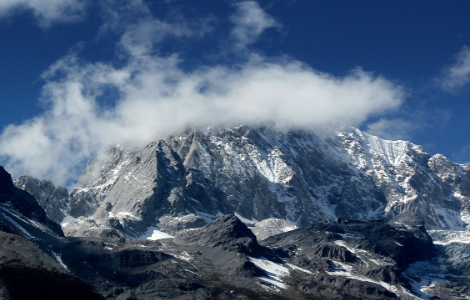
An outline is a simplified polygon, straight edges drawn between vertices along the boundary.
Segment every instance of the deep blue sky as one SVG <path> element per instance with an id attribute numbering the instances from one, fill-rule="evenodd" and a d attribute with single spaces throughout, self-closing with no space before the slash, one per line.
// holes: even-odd
<path id="1" fill-rule="evenodd" d="M 470 136 L 467 130 L 470 126 L 470 82 L 445 91 L 441 86 L 445 70 L 456 64 L 458 54 L 470 45 L 470 1 L 297 1 L 263 0 L 258 2 L 260 7 L 278 22 L 276 27 L 266 29 L 250 47 L 251 51 L 267 57 L 287 56 L 307 64 L 313 69 L 341 77 L 357 67 L 373 73 L 401 86 L 406 93 L 405 102 L 397 109 L 379 117 L 394 120 L 402 120 L 409 125 L 396 130 L 384 130 L 385 137 L 407 139 L 424 146 L 429 153 L 442 153 L 455 162 L 470 162 Z M 72 22 L 65 22 L 58 17 L 45 25 L 34 9 L 10 10 L 0 7 L 0 123 L 0 130 L 11 124 L 19 125 L 43 113 L 44 109 L 39 100 L 45 82 L 40 75 L 56 61 L 79 48 L 77 56 L 88 63 L 103 62 L 119 66 L 122 59 L 116 45 L 121 38 L 124 29 L 111 30 L 99 35 L 100 28 L 106 18 L 98 6 L 90 2 L 81 18 Z M 158 46 L 158 52 L 162 55 L 178 53 L 182 61 L 181 68 L 190 71 L 201 67 L 219 64 L 236 65 L 241 58 L 227 51 L 227 34 L 233 25 L 230 20 L 236 1 L 202 0 L 146 1 L 155 19 L 177 21 L 181 19 L 190 20 L 204 20 L 211 29 L 201 38 L 190 39 L 182 38 L 164 40 Z M 364 129 L 379 119 L 373 117 L 359 126 Z M 130 23 L 140 17 L 138 13 L 128 17 Z"/>

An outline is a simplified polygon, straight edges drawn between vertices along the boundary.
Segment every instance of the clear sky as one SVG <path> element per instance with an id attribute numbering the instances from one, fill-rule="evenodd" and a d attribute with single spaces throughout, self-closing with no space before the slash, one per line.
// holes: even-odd
<path id="1" fill-rule="evenodd" d="M 424 147 L 429 154 L 441 153 L 457 163 L 470 162 L 470 20 L 470 1 L 460 1 L 364 1 L 263 0 L 257 1 L 214 0 L 99 0 L 10 0 L 0 2 L 0 163 L 15 176 L 29 174 L 69 185 L 78 177 L 86 161 L 113 144 L 141 145 L 176 131 L 188 124 L 199 125 L 246 123 L 255 124 L 273 123 L 280 128 L 312 128 L 324 122 L 340 120 L 384 138 L 409 140 Z"/>

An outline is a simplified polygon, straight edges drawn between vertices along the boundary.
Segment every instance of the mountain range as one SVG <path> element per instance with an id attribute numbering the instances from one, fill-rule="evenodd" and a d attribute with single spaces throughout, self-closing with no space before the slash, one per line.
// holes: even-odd
<path id="1" fill-rule="evenodd" d="M 192 128 L 141 148 L 118 146 L 108 149 L 87 165 L 74 189 L 70 191 L 49 181 L 23 176 L 13 181 L 2 168 L 0 174 L 0 223 L 5 245 L 13 245 L 12 238 L 25 243 L 23 250 L 8 246 L 0 251 L 7 258 L 5 266 L 22 254 L 14 268 L 33 268 L 51 275 L 51 283 L 61 272 L 67 274 L 80 291 L 109 299 L 371 299 L 469 299 L 470 291 L 466 283 L 470 277 L 470 233 L 466 230 L 470 220 L 470 164 L 456 164 L 440 154 L 430 156 L 421 146 L 405 141 L 388 141 L 339 123 L 333 123 L 328 126 L 311 130 L 240 126 L 229 128 L 222 127 Z M 0 295 L 7 299 L 22 299 L 6 274 L 0 270 Z M 30 260 L 31 253 L 40 253 L 41 257 Z"/>

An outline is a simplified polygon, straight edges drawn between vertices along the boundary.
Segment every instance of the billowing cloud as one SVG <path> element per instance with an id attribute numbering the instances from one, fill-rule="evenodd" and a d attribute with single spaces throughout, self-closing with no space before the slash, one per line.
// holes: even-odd
<path id="1" fill-rule="evenodd" d="M 459 89 L 464 87 L 470 83 L 470 47 L 464 46 L 460 52 L 456 55 L 456 59 L 454 64 L 448 67 L 443 70 L 443 75 L 438 79 L 441 88 L 447 91 L 456 91 Z"/>
<path id="2" fill-rule="evenodd" d="M 345 76 L 339 77 L 317 71 L 303 63 L 291 58 L 270 58 L 248 53 L 244 62 L 237 61 L 237 65 L 205 65 L 189 72 L 182 67 L 183 62 L 177 54 L 162 56 L 146 49 L 170 36 L 189 36 L 198 34 L 185 29 L 168 29 L 163 21 L 153 20 L 154 28 L 147 21 L 128 27 L 121 40 L 121 49 L 127 56 L 126 62 L 119 65 L 83 62 L 75 55 L 70 55 L 59 60 L 44 73 L 45 84 L 41 100 L 46 108 L 43 114 L 20 125 L 11 125 L 4 130 L 0 137 L 0 155 L 7 169 L 15 175 L 29 174 L 41 178 L 49 178 L 62 185 L 78 177 L 86 160 L 93 158 L 104 149 L 118 144 L 124 147 L 140 147 L 150 142 L 180 131 L 188 126 L 235 125 L 242 123 L 256 126 L 270 123 L 280 129 L 295 128 L 312 128 L 330 121 L 338 120 L 353 125 L 359 125 L 373 115 L 378 115 L 400 106 L 403 100 L 402 89 L 384 78 L 357 68 Z"/>
<path id="3" fill-rule="evenodd" d="M 87 0 L 2 0 L 0 3 L 0 18 L 26 10 L 31 11 L 42 27 L 48 27 L 54 22 L 73 22 L 81 19 L 86 12 Z"/>

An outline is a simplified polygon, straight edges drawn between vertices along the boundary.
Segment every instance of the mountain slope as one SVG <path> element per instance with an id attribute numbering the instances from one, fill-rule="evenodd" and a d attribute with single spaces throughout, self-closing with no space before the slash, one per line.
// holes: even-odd
<path id="1" fill-rule="evenodd" d="M 61 186 L 55 186 L 51 181 L 43 180 L 39 180 L 30 176 L 21 176 L 13 181 L 14 186 L 25 191 L 34 196 L 39 205 L 44 209 L 48 218 L 58 223 L 62 221 L 66 215 L 67 211 L 69 195 L 67 189 Z"/>
<path id="2" fill-rule="evenodd" d="M 9 174 L 0 165 L 0 299 L 7 299 L 11 300 L 20 299 L 104 299 L 94 287 L 85 283 L 69 271 L 62 261 L 58 249 L 66 242 L 60 226 L 49 219 L 44 211 L 36 201 L 34 197 L 26 192 L 15 187 Z"/>

